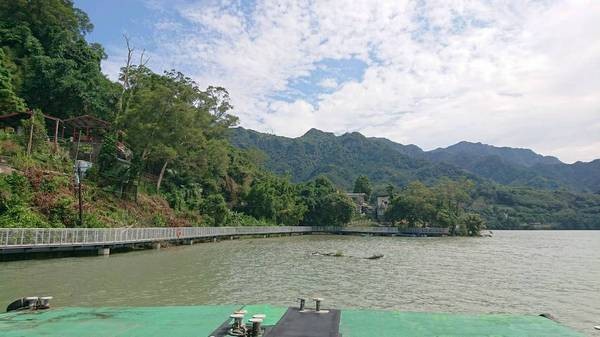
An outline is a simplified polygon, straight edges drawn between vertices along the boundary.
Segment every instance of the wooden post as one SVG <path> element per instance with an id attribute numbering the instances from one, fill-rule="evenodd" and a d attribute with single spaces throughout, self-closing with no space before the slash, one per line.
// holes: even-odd
<path id="1" fill-rule="evenodd" d="M 30 120 L 31 122 L 29 137 L 27 151 L 27 153 L 28 157 L 31 153 L 32 147 L 33 134 L 34 124 L 34 114 L 32 111 L 31 116 Z"/>

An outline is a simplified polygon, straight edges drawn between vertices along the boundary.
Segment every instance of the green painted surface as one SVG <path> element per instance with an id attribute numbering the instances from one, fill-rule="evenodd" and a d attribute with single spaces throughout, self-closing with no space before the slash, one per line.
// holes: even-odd
<path id="1" fill-rule="evenodd" d="M 207 336 L 225 321 L 232 312 L 240 307 L 233 305 L 223 306 L 197 306 L 163 307 L 119 308 L 64 308 L 33 312 L 10 313 L 0 314 L 0 336 L 5 337 L 28 336 L 47 336 L 76 337 L 87 336 L 91 337 L 102 336 L 126 337 L 177 336 Z"/>
<path id="2" fill-rule="evenodd" d="M 546 318 L 537 316 L 522 316 L 498 314 L 478 315 L 472 315 L 437 313 L 397 312 L 391 311 L 343 310 L 341 315 L 340 332 L 345 337 L 397 337 L 401 336 L 414 337 L 543 337 L 582 337 L 584 336 Z"/>
<path id="3" fill-rule="evenodd" d="M 87 336 L 91 337 L 108 336 L 122 337 L 189 336 L 207 336 L 225 321 L 231 313 L 241 307 L 236 305 L 223 305 L 219 306 L 196 306 L 120 308 L 64 308 L 33 312 L 8 313 L 0 314 L 0 336 L 5 337 L 30 336 Z M 488 337 L 579 337 L 584 336 L 545 318 L 536 316 L 494 315 L 474 315 L 358 310 L 342 310 L 340 330 L 344 337 L 434 337 Z M 248 312 L 245 317 L 249 318 L 254 314 L 262 313 L 267 315 L 264 325 L 275 325 L 285 312 L 286 308 L 266 305 L 249 305 L 244 307 Z"/>

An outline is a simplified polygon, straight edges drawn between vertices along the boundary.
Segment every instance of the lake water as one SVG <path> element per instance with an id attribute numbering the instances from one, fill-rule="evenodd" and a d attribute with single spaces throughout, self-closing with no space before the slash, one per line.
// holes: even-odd
<path id="1" fill-rule="evenodd" d="M 21 296 L 52 295 L 54 306 L 146 306 L 236 303 L 266 303 L 278 305 L 292 305 L 298 296 L 311 297 L 317 295 L 325 298 L 325 305 L 341 308 L 367 308 L 448 312 L 537 314 L 550 313 L 564 324 L 591 336 L 600 336 L 591 326 L 600 325 L 600 231 L 494 231 L 494 238 L 413 238 L 316 235 L 227 241 L 111 255 L 107 257 L 84 257 L 6 262 L 0 263 L 0 307 Z M 343 257 L 313 256 L 314 252 L 343 252 Z M 363 258 L 380 253 L 386 255 L 381 260 L 368 260 Z"/>

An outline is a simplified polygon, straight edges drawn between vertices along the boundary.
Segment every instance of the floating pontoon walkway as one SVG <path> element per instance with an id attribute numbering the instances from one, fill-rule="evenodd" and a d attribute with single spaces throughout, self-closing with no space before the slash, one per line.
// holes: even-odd
<path id="1" fill-rule="evenodd" d="M 203 306 L 116 308 L 65 308 L 28 312 L 13 312 L 0 314 L 0 335 L 4 337 L 28 336 L 95 337 L 105 336 L 124 337 L 150 337 L 167 336 L 172 337 L 209 336 L 228 319 L 229 315 L 241 307 L 233 305 Z M 497 314 L 485 315 L 476 315 L 359 310 L 342 310 L 339 325 L 339 334 L 344 337 L 493 337 L 583 337 L 583 335 L 573 331 L 547 318 L 536 316 L 524 316 Z M 283 327 L 292 321 L 286 319 L 287 308 L 264 305 L 244 306 L 248 317 L 260 313 L 267 315 L 262 325 L 270 328 L 264 337 L 271 337 L 270 333 L 277 332 L 279 323 Z M 305 321 L 307 335 L 295 334 L 288 336 L 323 336 L 310 334 L 310 318 Z M 303 324 L 302 317 L 293 316 L 294 329 Z M 325 329 L 331 328 L 325 323 Z"/>
<path id="2" fill-rule="evenodd" d="M 7 254 L 23 254 L 45 252 L 96 250 L 101 255 L 109 255 L 112 248 L 128 248 L 144 246 L 152 246 L 158 249 L 163 242 L 190 244 L 201 241 L 223 239 L 230 239 L 245 236 L 260 236 L 306 234 L 317 233 L 342 234 L 362 234 L 395 236 L 400 235 L 435 236 L 449 235 L 447 228 L 430 228 L 400 229 L 396 227 L 331 227 L 309 226 L 258 226 L 256 227 L 204 227 L 138 228 L 0 228 L 0 256 Z"/>

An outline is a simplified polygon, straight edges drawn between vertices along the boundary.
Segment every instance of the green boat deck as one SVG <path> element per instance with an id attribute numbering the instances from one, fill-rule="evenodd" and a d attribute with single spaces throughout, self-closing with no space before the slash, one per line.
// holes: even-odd
<path id="1" fill-rule="evenodd" d="M 112 336 L 116 337 L 193 336 L 208 336 L 227 319 L 232 312 L 242 307 L 238 305 L 217 305 L 211 306 L 124 307 L 80 308 L 74 307 L 28 312 L 13 312 L 0 314 L 0 336 L 7 337 L 27 336 L 96 337 Z M 435 337 L 453 337 L 488 336 L 501 337 L 580 337 L 584 336 L 545 317 L 498 314 L 476 315 L 364 310 L 342 310 L 339 330 L 343 337 Z M 247 317 L 260 313 L 267 314 L 263 326 L 275 326 L 288 308 L 265 305 L 248 305 L 243 307 L 248 312 Z"/>

